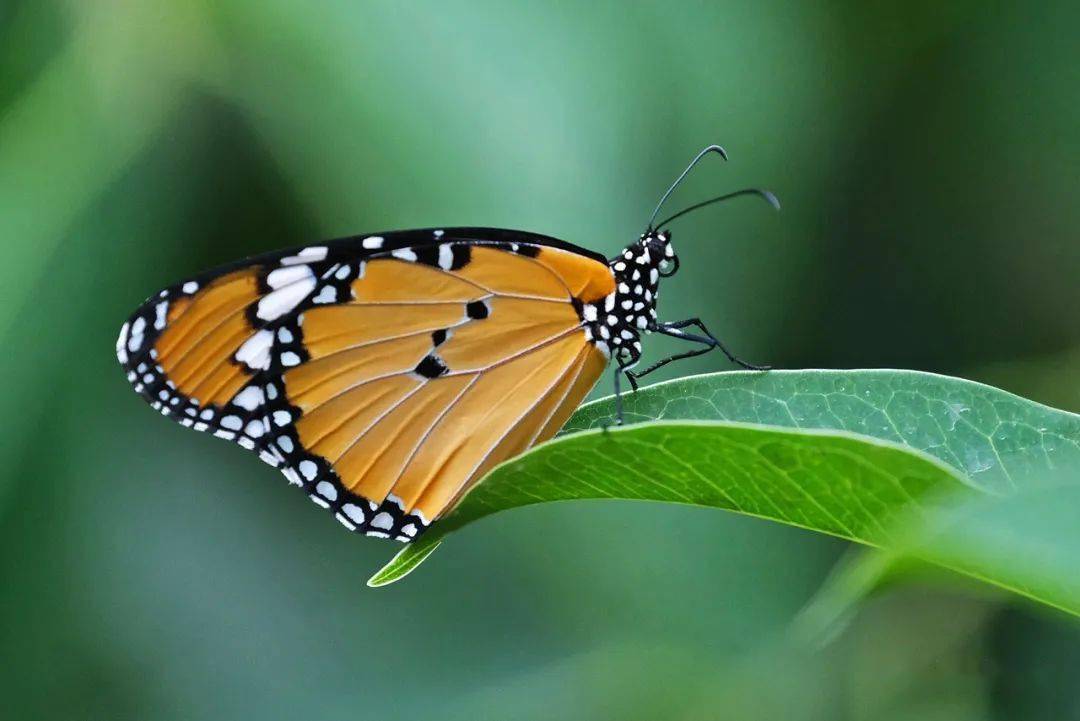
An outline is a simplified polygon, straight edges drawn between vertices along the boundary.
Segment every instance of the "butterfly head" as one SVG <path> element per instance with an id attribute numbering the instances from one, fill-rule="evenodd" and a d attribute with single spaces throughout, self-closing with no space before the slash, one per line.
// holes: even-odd
<path id="1" fill-rule="evenodd" d="M 670 277 L 679 269 L 679 260 L 671 240 L 671 233 L 667 230 L 650 231 L 642 236 L 642 243 L 649 252 L 650 259 L 655 260 L 659 277 Z"/>

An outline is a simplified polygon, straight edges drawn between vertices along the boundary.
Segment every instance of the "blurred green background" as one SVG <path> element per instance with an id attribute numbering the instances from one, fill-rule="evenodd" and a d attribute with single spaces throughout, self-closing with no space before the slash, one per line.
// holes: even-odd
<path id="1" fill-rule="evenodd" d="M 159 418 L 130 392 L 113 356 L 121 320 L 147 295 L 188 274 L 247 254 L 362 231 L 443 225 L 494 225 L 547 233 L 612 254 L 639 234 L 658 195 L 695 152 L 711 141 L 727 146 L 730 163 L 710 162 L 681 189 L 671 208 L 745 185 L 765 185 L 781 196 L 782 214 L 745 199 L 695 214 L 673 227 L 684 270 L 664 287 L 662 315 L 699 315 L 742 357 L 783 367 L 908 367 L 973 377 L 1066 409 L 1080 410 L 1080 202 L 1080 6 L 1073 0 L 1037 3 L 683 2 L 385 2 L 2 0 L 0 4 L 0 368 L 5 381 L 0 404 L 0 718 L 7 719 L 970 719 L 1080 719 L 1080 624 L 990 591 L 924 583 L 880 592 L 828 645 L 808 647 L 792 641 L 788 629 L 846 549 L 843 543 L 792 528 L 708 510 L 629 503 L 547 505 L 500 515 L 462 533 L 405 582 L 376 592 L 363 582 L 397 547 L 348 535 L 252 455 Z M 718 353 L 671 368 L 667 376 L 728 368 Z M 671 347 L 654 340 L 646 351 L 655 358 Z"/>

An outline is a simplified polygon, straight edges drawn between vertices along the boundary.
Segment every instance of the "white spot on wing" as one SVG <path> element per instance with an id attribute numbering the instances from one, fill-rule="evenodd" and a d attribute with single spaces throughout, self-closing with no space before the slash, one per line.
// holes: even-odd
<path id="1" fill-rule="evenodd" d="M 313 302 L 317 304 L 324 304 L 337 302 L 337 288 L 332 285 L 325 285 L 313 299 Z"/>
<path id="2" fill-rule="evenodd" d="M 259 301 L 256 313 L 257 317 L 263 320 L 272 321 L 290 312 L 309 295 L 316 285 L 316 281 L 313 274 L 308 266 L 301 266 L 304 270 L 304 274 L 299 274 L 287 284 L 280 286 L 275 290 L 265 296 Z M 290 271 L 293 269 L 281 269 Z"/>
<path id="3" fill-rule="evenodd" d="M 127 340 L 130 327 L 129 323 L 125 322 L 121 329 L 116 345 L 117 356 L 121 363 L 127 363 L 128 359 L 126 348 Z"/>
<path id="4" fill-rule="evenodd" d="M 449 270 L 452 268 L 453 260 L 453 254 L 452 247 L 448 244 L 443 244 L 439 246 L 439 256 L 438 261 L 439 267 L 445 270 Z"/>
<path id="5" fill-rule="evenodd" d="M 296 471 L 289 467 L 282 468 L 282 472 L 291 484 L 299 486 L 302 485 L 302 481 Z"/>
<path id="6" fill-rule="evenodd" d="M 168 308 L 168 301 L 162 301 L 155 306 L 155 321 L 154 326 L 156 330 L 160 330 L 165 327 Z"/>
<path id="7" fill-rule="evenodd" d="M 253 410 L 264 403 L 264 393 L 261 387 L 255 386 L 247 386 L 233 399 L 233 403 L 249 411 Z"/>
<path id="8" fill-rule="evenodd" d="M 316 492 L 324 498 L 332 502 L 337 500 L 337 490 L 333 484 L 327 481 L 320 481 L 316 487 Z"/>
<path id="9" fill-rule="evenodd" d="M 380 236 L 373 236 L 362 239 L 362 247 L 365 249 L 372 250 L 381 248 L 384 243 L 384 238 Z"/>
<path id="10" fill-rule="evenodd" d="M 342 506 L 342 512 L 350 519 L 357 524 L 362 524 L 365 520 L 365 516 L 363 511 L 360 507 L 349 503 L 347 503 Z"/>
<path id="11" fill-rule="evenodd" d="M 239 348 L 235 355 L 235 359 L 252 369 L 265 370 L 269 368 L 270 360 L 270 351 L 273 341 L 273 331 L 264 329 L 258 331 Z"/>
<path id="12" fill-rule="evenodd" d="M 272 271 L 267 275 L 266 282 L 273 289 L 279 289 L 294 282 L 300 281 L 308 277 L 313 276 L 313 272 L 309 266 L 305 265 L 296 265 L 294 266 L 279 268 Z"/>
<path id="13" fill-rule="evenodd" d="M 314 246 L 302 249 L 296 256 L 285 257 L 281 261 L 281 265 L 285 266 L 318 261 L 325 259 L 327 254 L 327 248 L 324 246 Z"/>
<path id="14" fill-rule="evenodd" d="M 137 352 L 142 346 L 144 333 L 146 325 L 146 321 L 144 317 L 140 316 L 132 323 L 129 333 L 127 347 L 129 352 Z"/>

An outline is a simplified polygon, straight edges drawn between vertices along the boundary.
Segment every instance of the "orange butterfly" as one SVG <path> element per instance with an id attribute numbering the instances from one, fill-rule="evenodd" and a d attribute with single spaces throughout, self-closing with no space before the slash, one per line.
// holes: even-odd
<path id="1" fill-rule="evenodd" d="M 614 357 L 616 395 L 623 374 L 636 390 L 636 380 L 668 362 L 718 348 L 741 365 L 696 318 L 668 324 L 656 321 L 658 282 L 679 267 L 669 232 L 660 229 L 682 212 L 654 226 L 657 212 L 680 181 L 706 153 L 724 151 L 712 145 L 701 152 L 663 196 L 644 234 L 614 260 L 541 234 L 485 228 L 428 229 L 355 236 L 293 250 L 267 254 L 213 270 L 164 290 L 146 301 L 122 327 L 116 354 L 136 392 L 156 409 L 185 426 L 236 442 L 282 472 L 350 530 L 409 542 L 449 509 L 492 467 L 555 435 Z M 641 372 L 632 371 L 641 354 L 641 333 L 657 332 L 695 342 L 699 347 L 661 361 Z M 745 190 L 701 203 L 683 212 L 735 195 L 754 193 L 776 203 L 765 191 Z"/>

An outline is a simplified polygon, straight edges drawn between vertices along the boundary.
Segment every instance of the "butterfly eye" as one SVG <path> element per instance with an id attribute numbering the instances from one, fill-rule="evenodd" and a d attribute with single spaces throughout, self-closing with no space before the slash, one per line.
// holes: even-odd
<path id="1" fill-rule="evenodd" d="M 679 261 L 677 256 L 672 256 L 661 261 L 658 270 L 660 276 L 665 278 L 673 275 L 679 270 Z"/>

